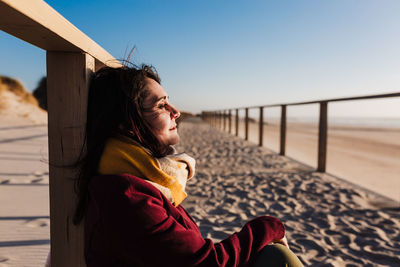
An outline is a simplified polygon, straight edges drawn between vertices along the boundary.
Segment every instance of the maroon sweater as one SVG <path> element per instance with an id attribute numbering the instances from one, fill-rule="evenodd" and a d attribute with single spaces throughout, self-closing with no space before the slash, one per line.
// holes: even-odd
<path id="1" fill-rule="evenodd" d="M 85 258 L 88 267 L 117 266 L 208 266 L 251 266 L 252 262 L 259 251 L 273 240 L 283 238 L 285 232 L 283 224 L 276 218 L 265 216 L 259 217 L 245 224 L 241 231 L 233 234 L 221 242 L 214 244 L 211 240 L 203 238 L 197 225 L 182 206 L 174 207 L 158 189 L 142 179 L 128 175 L 105 175 L 93 178 L 89 187 L 90 199 L 85 221 Z"/>

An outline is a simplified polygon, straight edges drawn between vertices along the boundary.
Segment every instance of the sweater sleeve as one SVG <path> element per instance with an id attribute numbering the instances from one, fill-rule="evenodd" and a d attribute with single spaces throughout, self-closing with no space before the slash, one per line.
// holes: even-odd
<path id="1" fill-rule="evenodd" d="M 107 245 L 113 258 L 130 266 L 205 266 L 209 267 L 216 266 L 248 266 L 262 248 L 274 240 L 282 238 L 285 232 L 283 224 L 277 218 L 266 216 L 259 217 L 245 224 L 241 231 L 233 234 L 223 241 L 214 244 L 211 240 L 203 238 L 197 226 L 193 221 L 180 215 L 180 208 L 184 214 L 182 207 L 176 208 L 169 204 L 158 190 L 148 187 L 138 190 L 131 185 L 126 187 L 123 191 L 119 190 L 110 193 L 100 211 L 103 225 L 102 231 L 111 242 Z"/>

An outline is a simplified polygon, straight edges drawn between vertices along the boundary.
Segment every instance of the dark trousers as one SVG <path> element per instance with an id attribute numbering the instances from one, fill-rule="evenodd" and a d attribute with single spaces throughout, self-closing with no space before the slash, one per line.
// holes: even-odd
<path id="1" fill-rule="evenodd" d="M 280 244 L 274 244 L 272 245 L 268 245 L 261 250 L 253 266 L 251 267 L 303 267 L 303 265 L 299 259 L 291 250 L 284 246 Z"/>

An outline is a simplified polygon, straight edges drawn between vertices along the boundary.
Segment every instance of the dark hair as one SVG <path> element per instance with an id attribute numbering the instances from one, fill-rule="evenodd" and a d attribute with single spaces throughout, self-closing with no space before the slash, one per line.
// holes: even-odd
<path id="1" fill-rule="evenodd" d="M 82 153 L 78 163 L 79 173 L 75 186 L 78 196 L 78 201 L 73 223 L 78 225 L 84 216 L 89 197 L 88 188 L 91 178 L 97 174 L 98 165 L 107 139 L 117 134 L 121 134 L 134 140 L 151 151 L 154 157 L 162 157 L 168 153 L 168 148 L 161 144 L 152 132 L 148 124 L 143 118 L 142 112 L 143 108 L 143 102 L 148 94 L 146 86 L 146 79 L 153 79 L 160 84 L 160 79 L 156 71 L 153 67 L 146 65 L 137 66 L 133 65 L 115 68 L 109 67 L 104 67 L 93 74 L 89 86 L 89 90 L 86 131 L 86 150 Z"/>

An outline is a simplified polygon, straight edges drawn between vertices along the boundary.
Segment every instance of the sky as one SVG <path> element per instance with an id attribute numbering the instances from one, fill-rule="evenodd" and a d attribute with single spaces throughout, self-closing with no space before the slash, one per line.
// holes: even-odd
<path id="1" fill-rule="evenodd" d="M 211 0 L 121 0 L 117 1 L 95 0 L 46 0 L 48 4 L 117 59 L 125 59 L 127 50 L 135 48 L 132 60 L 137 64 L 145 63 L 153 65 L 159 71 L 163 86 L 170 96 L 170 100 L 180 109 L 191 112 L 281 103 L 286 103 L 353 96 L 400 92 L 400 0 L 349 0 L 321 1 Z M 18 78 L 30 91 L 35 88 L 40 78 L 46 74 L 45 51 L 0 31 L 0 74 Z M 329 113 L 337 116 L 364 117 L 400 117 L 400 97 L 386 100 L 354 102 L 329 106 Z M 315 106 L 293 109 L 293 113 L 307 115 L 314 114 Z"/>

